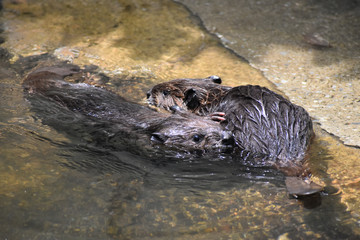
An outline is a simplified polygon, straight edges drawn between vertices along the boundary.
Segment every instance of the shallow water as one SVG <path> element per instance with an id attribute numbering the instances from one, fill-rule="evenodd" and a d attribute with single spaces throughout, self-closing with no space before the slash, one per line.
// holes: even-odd
<path id="1" fill-rule="evenodd" d="M 355 239 L 360 237 L 359 168 L 357 163 L 360 158 L 359 149 L 347 147 L 316 126 L 317 137 L 311 150 L 311 166 L 316 180 L 327 185 L 327 194 L 300 201 L 287 197 L 283 176 L 274 170 L 249 168 L 224 159 L 176 160 L 161 159 L 155 162 L 129 153 L 105 149 L 90 143 L 84 138 L 59 132 L 41 122 L 31 110 L 30 103 L 25 100 L 21 86 L 22 77 L 19 73 L 24 66 L 10 65 L 5 62 L 0 65 L 0 162 L 0 239 L 195 239 Z M 180 61 L 170 68 L 153 67 L 162 62 L 166 67 L 171 63 L 167 60 L 146 60 L 146 66 L 150 66 L 146 71 L 128 63 L 141 60 L 125 60 L 128 70 L 108 82 L 108 87 L 134 100 L 141 100 L 141 92 L 156 81 L 162 81 L 185 73 L 192 77 L 206 77 L 210 71 L 217 71 L 224 77 L 237 79 L 220 62 L 244 72 L 242 78 L 252 76 L 263 85 L 269 84 L 241 61 L 209 40 L 205 48 L 188 61 Z M 180 6 L 167 3 L 172 10 L 184 14 Z M 160 15 L 154 10 L 148 13 Z M 228 84 L 239 84 L 233 80 Z M 155 75 L 155 80 L 148 77 Z M 128 78 L 122 79 L 127 74 Z"/>
<path id="2" fill-rule="evenodd" d="M 2 78 L 1 91 L 1 160 L 1 231 L 3 239 L 58 239 L 131 239 L 156 237 L 160 239 L 179 238 L 209 239 L 230 238 L 276 238 L 281 235 L 294 239 L 309 237 L 330 239 L 337 238 L 352 238 L 356 236 L 355 228 L 359 226 L 357 219 L 347 211 L 338 194 L 323 195 L 302 201 L 288 198 L 281 173 L 268 169 L 252 169 L 233 162 L 219 159 L 202 159 L 196 161 L 184 159 L 173 161 L 162 159 L 156 162 L 125 152 L 110 151 L 91 144 L 85 139 L 59 132 L 42 123 L 30 109 L 30 104 L 24 98 L 19 78 L 14 74 Z M 316 175 L 325 182 L 330 180 L 326 174 L 327 162 L 334 161 L 335 156 L 327 154 L 328 149 L 337 144 L 334 140 L 328 141 L 325 136 L 318 138 L 314 145 L 312 166 Z M 331 194 L 337 190 L 330 189 Z"/>

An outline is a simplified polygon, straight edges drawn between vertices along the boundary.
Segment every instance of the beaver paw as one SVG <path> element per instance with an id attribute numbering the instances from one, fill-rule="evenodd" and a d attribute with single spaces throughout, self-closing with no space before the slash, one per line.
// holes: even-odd
<path id="1" fill-rule="evenodd" d="M 210 114 L 210 118 L 211 120 L 221 122 L 226 120 L 225 115 L 227 115 L 223 112 L 215 112 Z"/>

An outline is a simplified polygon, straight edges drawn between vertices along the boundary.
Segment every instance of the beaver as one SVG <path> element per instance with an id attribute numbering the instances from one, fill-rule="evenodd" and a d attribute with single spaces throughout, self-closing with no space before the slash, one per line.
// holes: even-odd
<path id="1" fill-rule="evenodd" d="M 103 88 L 97 87 L 83 83 L 71 83 L 66 81 L 66 77 L 74 75 L 80 77 L 84 75 L 78 66 L 67 64 L 63 65 L 43 67 L 33 71 L 26 77 L 23 83 L 24 90 L 28 94 L 28 98 L 35 104 L 34 97 L 40 97 L 44 99 L 43 109 L 47 107 L 47 102 L 52 102 L 61 107 L 81 117 L 84 124 L 90 120 L 101 123 L 105 129 L 109 138 L 116 136 L 121 139 L 122 144 L 126 144 L 127 139 L 137 142 L 144 142 L 143 145 L 164 146 L 190 153 L 196 151 L 197 153 L 216 152 L 231 149 L 233 143 L 231 134 L 227 131 L 223 130 L 219 123 L 213 121 L 202 117 L 189 117 L 185 114 L 160 113 L 148 107 L 131 102 L 120 96 Z"/>
<path id="2" fill-rule="evenodd" d="M 311 194 L 320 191 L 321 187 L 313 183 L 307 184 L 310 171 L 307 166 L 308 152 L 311 140 L 314 136 L 312 121 L 309 115 L 305 109 L 292 103 L 282 96 L 266 88 L 255 85 L 249 85 L 234 87 L 222 86 L 220 77 L 215 76 L 202 79 L 177 79 L 156 85 L 149 90 L 147 94 L 148 103 L 164 109 L 174 109 L 173 105 L 178 106 L 180 111 L 188 111 L 201 116 L 212 116 L 212 119 L 219 121 L 224 129 L 232 132 L 237 147 L 244 158 L 250 155 L 252 160 L 256 159 L 256 164 L 269 165 L 281 170 L 287 177 L 286 181 L 289 192 L 293 194 L 302 195 Z"/>
<path id="3" fill-rule="evenodd" d="M 231 88 L 231 87 L 220 85 L 222 81 L 220 77 L 214 75 L 207 78 L 201 79 L 177 79 L 156 85 L 147 92 L 147 102 L 152 105 L 171 111 L 173 106 L 179 106 L 181 109 L 195 113 L 202 116 L 214 113 L 222 98 Z"/>

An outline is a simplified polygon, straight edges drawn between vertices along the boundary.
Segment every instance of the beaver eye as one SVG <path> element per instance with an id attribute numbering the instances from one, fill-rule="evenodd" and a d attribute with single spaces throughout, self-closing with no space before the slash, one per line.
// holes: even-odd
<path id="1" fill-rule="evenodd" d="M 197 143 L 201 141 L 203 138 L 203 136 L 201 135 L 196 134 L 194 135 L 193 136 L 193 141 Z"/>
<path id="2" fill-rule="evenodd" d="M 170 91 L 168 90 L 163 90 L 163 95 L 166 96 L 170 94 Z"/>

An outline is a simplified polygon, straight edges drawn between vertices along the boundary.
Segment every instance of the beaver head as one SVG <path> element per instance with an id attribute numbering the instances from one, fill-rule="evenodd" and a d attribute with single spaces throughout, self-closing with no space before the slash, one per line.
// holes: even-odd
<path id="1" fill-rule="evenodd" d="M 190 152 L 194 151 L 199 152 L 227 152 L 232 149 L 234 142 L 231 132 L 224 130 L 219 123 L 210 120 L 205 118 L 199 117 L 193 114 L 188 119 L 178 114 L 172 114 L 171 116 L 161 121 L 159 121 L 154 125 L 150 126 L 148 130 L 151 130 L 151 141 L 156 144 L 161 144 L 178 149 L 184 149 Z"/>
<path id="2" fill-rule="evenodd" d="M 220 101 L 221 97 L 231 88 L 221 85 L 221 79 L 217 76 L 211 76 L 204 79 L 177 79 L 156 85 L 147 92 L 147 100 L 150 105 L 153 105 L 164 109 L 170 111 L 172 106 L 178 106 L 183 109 L 202 115 L 209 113 L 209 108 Z"/>

